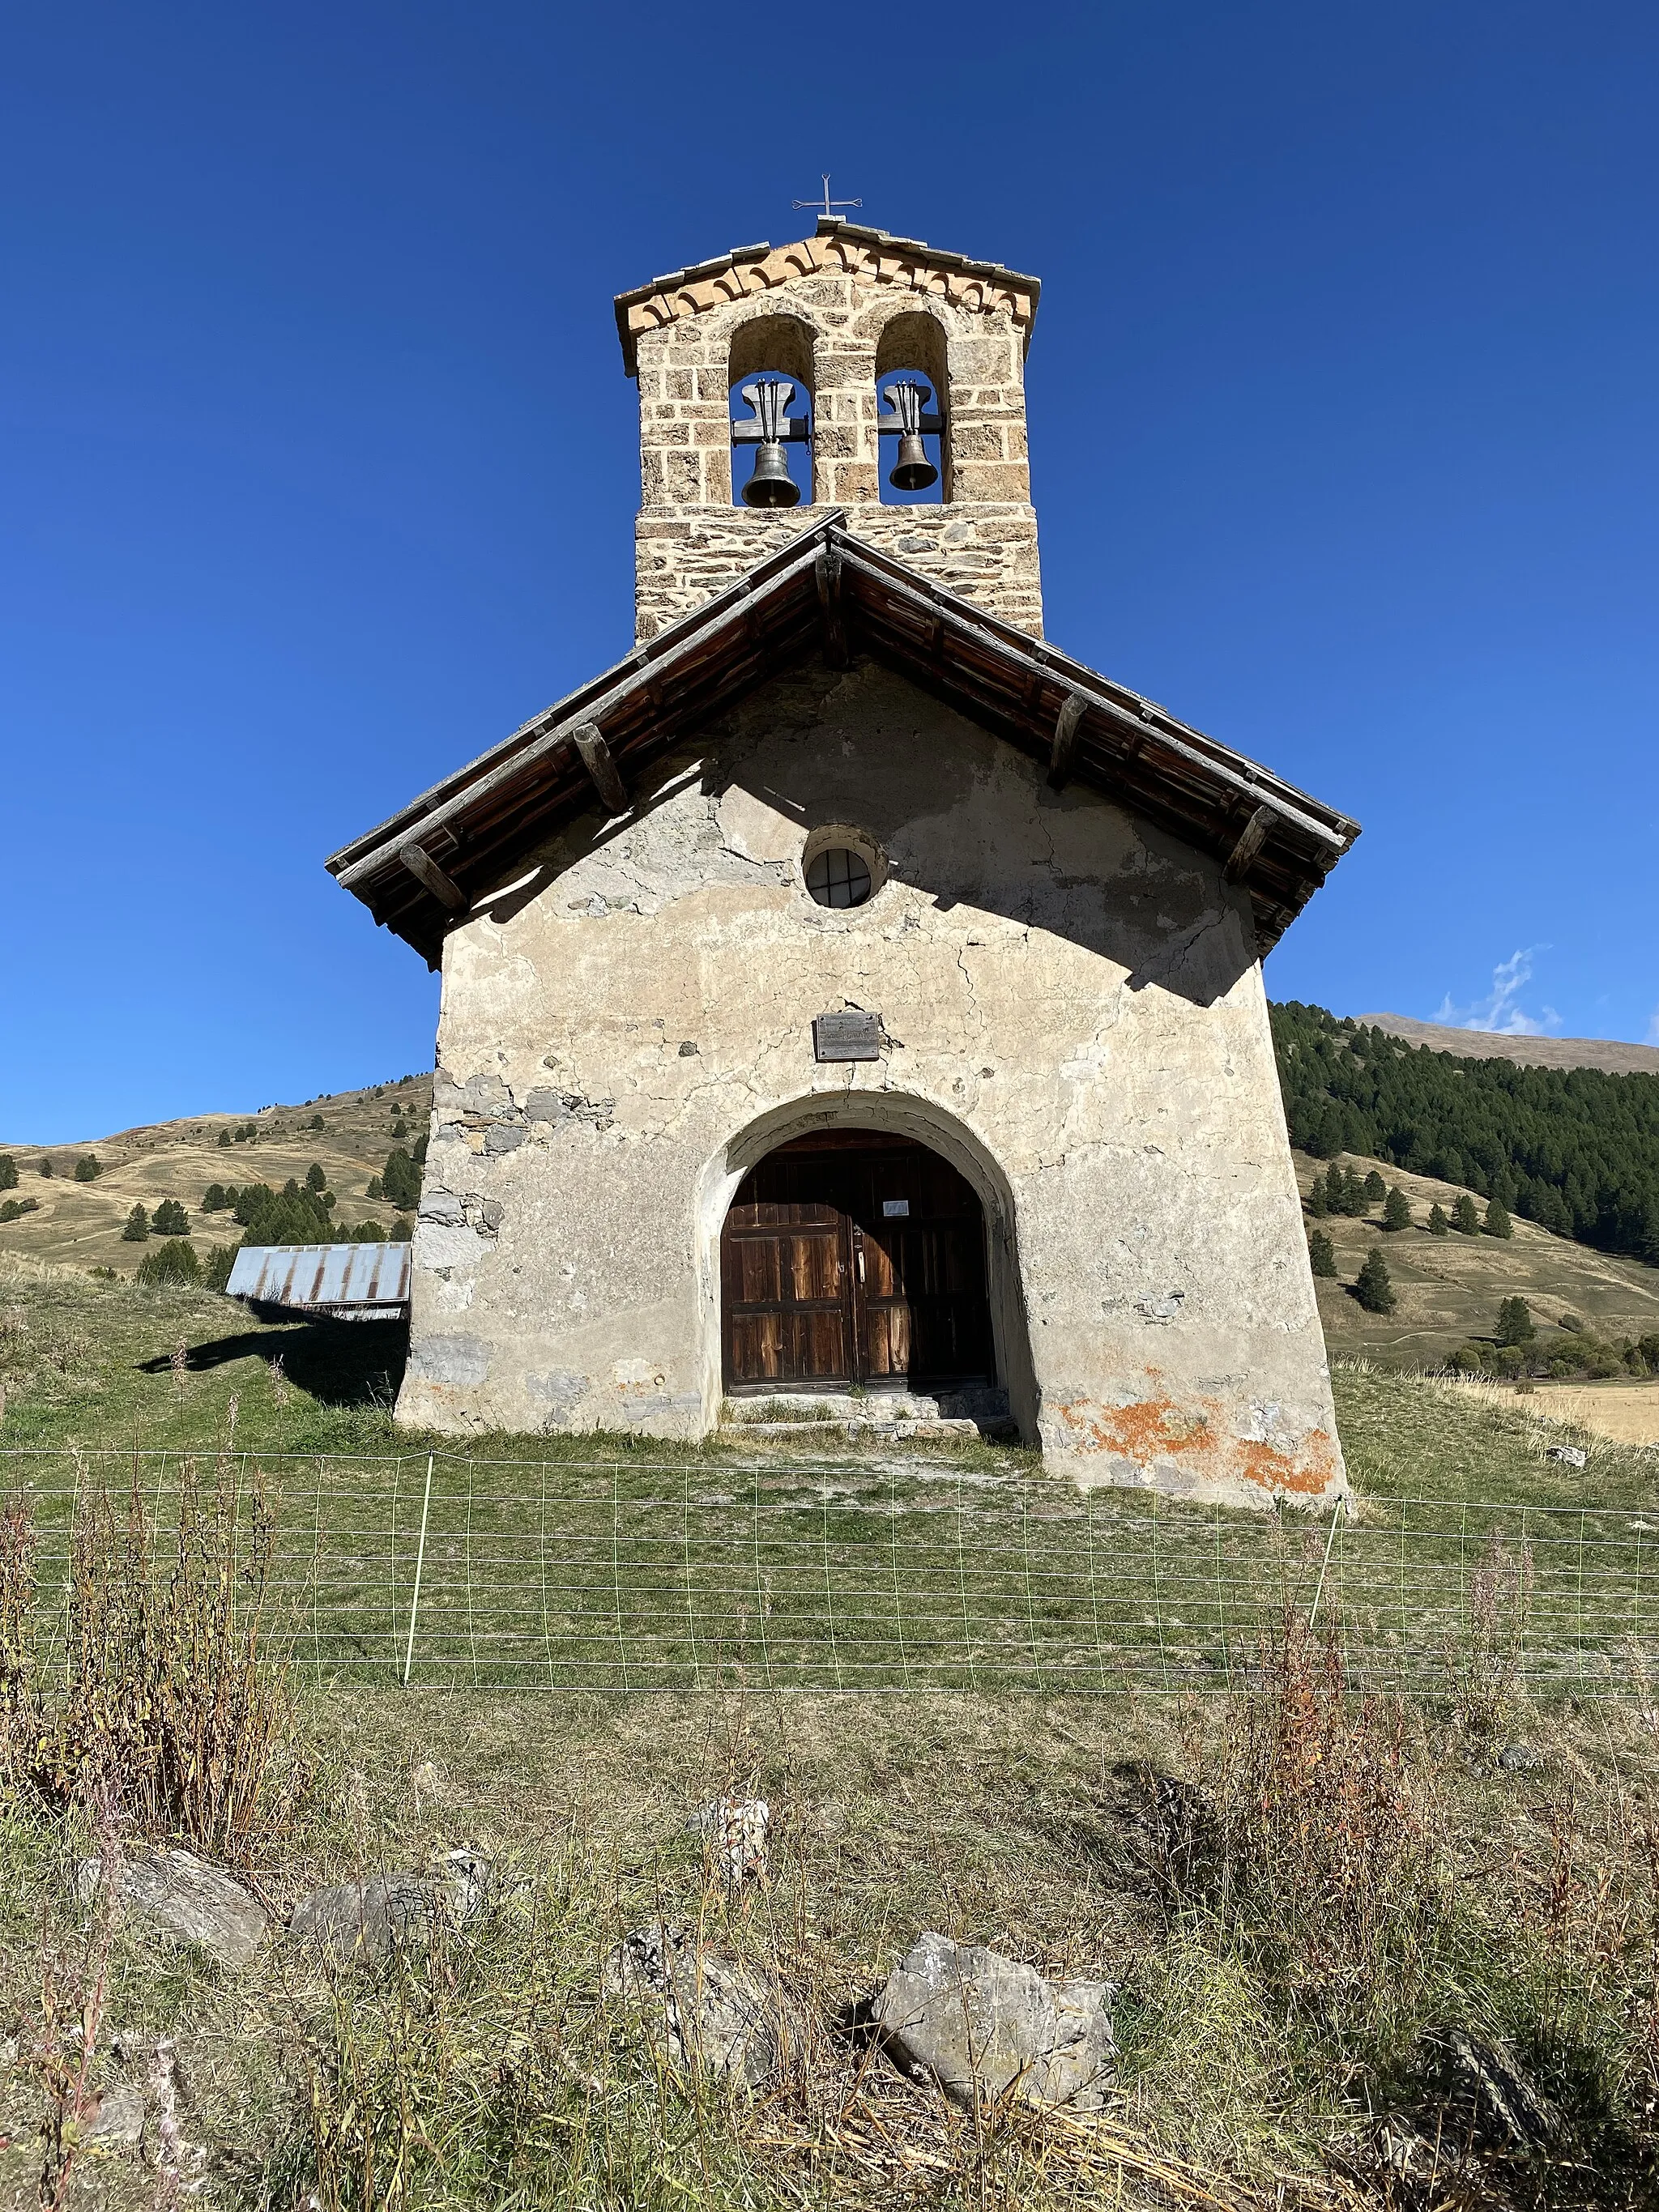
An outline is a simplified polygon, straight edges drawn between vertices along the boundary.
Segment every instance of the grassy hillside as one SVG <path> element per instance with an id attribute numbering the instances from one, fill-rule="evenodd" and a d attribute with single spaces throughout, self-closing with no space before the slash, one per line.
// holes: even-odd
<path id="1" fill-rule="evenodd" d="M 1616 1040 L 1501 1034 L 1459 1029 L 1386 1012 L 1356 1017 L 1358 1026 L 1378 1029 L 1413 1045 L 1469 1060 L 1503 1059 L 1519 1065 L 1559 1069 L 1588 1068 L 1610 1073 L 1644 1073 L 1659 1076 L 1659 1046 L 1637 1044 Z"/>
<path id="2" fill-rule="evenodd" d="M 121 1230 L 135 1203 L 151 1213 L 159 1201 L 173 1198 L 185 1208 L 193 1243 L 204 1254 L 215 1243 L 236 1243 L 243 1233 L 225 1213 L 203 1214 L 200 1202 L 210 1186 L 264 1182 L 279 1190 L 289 1178 L 301 1182 L 316 1163 L 337 1199 L 336 1218 L 355 1224 L 372 1219 L 388 1230 L 398 1217 L 396 1207 L 368 1198 L 368 1186 L 382 1170 L 401 1122 L 412 1139 L 426 1134 L 430 1111 L 431 1077 L 429 1073 L 291 1106 L 273 1105 L 250 1117 L 207 1116 L 137 1128 L 83 1144 L 50 1147 L 0 1142 L 0 1156 L 15 1162 L 19 1182 L 0 1200 L 33 1200 L 37 1209 L 0 1224 L 0 1254 L 133 1273 L 149 1246 L 122 1242 Z M 89 1155 L 99 1160 L 102 1171 L 92 1182 L 74 1180 L 76 1163 Z M 54 1170 L 48 1178 L 39 1172 L 43 1159 Z"/>
<path id="3" fill-rule="evenodd" d="M 1336 1018 L 1318 1007 L 1288 1001 L 1271 1009 L 1279 1076 L 1291 1141 L 1314 1158 L 1362 1153 L 1498 1200 L 1511 1213 L 1596 1249 L 1659 1264 L 1659 1075 L 1520 1066 L 1498 1058 L 1474 1060 L 1413 1047 L 1383 1031 Z"/>
<path id="4" fill-rule="evenodd" d="M 1431 1237 L 1425 1225 L 1436 1202 L 1449 1215 L 1463 1188 L 1370 1158 L 1343 1156 L 1361 1176 L 1373 1168 L 1407 1196 L 1414 1218 L 1413 1227 L 1389 1234 L 1379 1227 L 1379 1206 L 1363 1219 L 1334 1214 L 1307 1224 L 1328 1234 L 1336 1254 L 1340 1279 L 1316 1283 L 1327 1343 L 1332 1358 L 1364 1357 L 1400 1365 L 1437 1368 L 1466 1340 L 1492 1338 L 1504 1299 L 1525 1297 L 1545 1343 L 1566 1316 L 1581 1322 L 1593 1338 L 1616 1345 L 1659 1329 L 1659 1270 L 1626 1257 L 1607 1255 L 1516 1218 L 1508 1241 L 1481 1235 Z M 1350 1289 L 1368 1252 L 1381 1248 L 1389 1270 L 1398 1304 L 1390 1315 L 1367 1313 Z M 1328 1164 L 1300 1153 L 1294 1156 L 1304 1198 Z M 1659 1386 L 1654 1389 L 1656 1435 L 1659 1435 Z"/>

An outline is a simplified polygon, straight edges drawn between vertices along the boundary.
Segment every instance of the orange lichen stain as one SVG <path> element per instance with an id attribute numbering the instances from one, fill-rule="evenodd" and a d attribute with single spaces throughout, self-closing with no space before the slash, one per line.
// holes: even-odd
<path id="1" fill-rule="evenodd" d="M 1063 1401 L 1056 1408 L 1079 1451 L 1095 1451 L 1127 1458 L 1148 1469 L 1161 1457 L 1178 1458 L 1199 1480 L 1244 1481 L 1268 1493 L 1314 1497 L 1322 1494 L 1337 1477 L 1331 1437 L 1322 1430 L 1310 1431 L 1295 1456 L 1263 1442 L 1230 1435 L 1220 1401 L 1206 1399 L 1184 1408 L 1166 1393 L 1114 1407 L 1087 1400 Z"/>

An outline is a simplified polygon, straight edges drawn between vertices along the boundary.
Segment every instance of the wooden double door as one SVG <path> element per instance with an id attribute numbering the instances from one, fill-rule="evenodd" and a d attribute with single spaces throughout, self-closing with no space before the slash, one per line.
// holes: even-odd
<path id="1" fill-rule="evenodd" d="M 879 1133 L 848 1130 L 797 1139 L 771 1153 L 744 1179 L 728 1211 L 721 1243 L 725 1382 L 728 1391 L 884 1383 L 915 1388 L 994 1381 L 994 1355 L 986 1283 L 983 1218 L 977 1194 L 952 1166 L 926 1146 Z"/>

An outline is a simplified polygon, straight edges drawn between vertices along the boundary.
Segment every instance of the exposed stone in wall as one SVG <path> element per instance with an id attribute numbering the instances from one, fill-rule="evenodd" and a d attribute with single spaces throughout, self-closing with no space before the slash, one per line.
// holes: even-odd
<path id="1" fill-rule="evenodd" d="M 906 507 L 864 504 L 849 512 L 847 526 L 859 537 L 954 592 L 1038 637 L 1043 630 L 1036 514 L 1030 506 L 952 504 Z M 821 507 L 758 512 L 729 507 L 662 506 L 642 510 L 636 522 L 636 611 L 639 638 L 649 638 L 727 588 L 757 562 L 822 519 Z"/>
<path id="2" fill-rule="evenodd" d="M 704 1434 L 720 1407 L 718 1236 L 730 1194 L 755 1158 L 805 1128 L 850 1121 L 929 1142 L 973 1181 L 984 1205 L 1000 1372 L 1025 1435 L 1077 1478 L 1258 1504 L 1328 1496 L 1342 1470 L 1247 899 L 1206 859 L 1086 789 L 1048 790 L 1041 767 L 880 667 L 836 675 L 811 665 L 768 685 L 698 745 L 660 763 L 630 822 L 605 832 L 594 814 L 544 847 L 510 908 L 476 914 L 448 937 L 434 1121 L 415 1261 L 413 1352 L 398 1417 L 437 1426 Z M 855 825 L 883 855 L 880 888 L 863 908 L 829 911 L 805 895 L 800 855 L 814 828 Z M 817 1064 L 811 1020 L 848 1005 L 880 1012 L 886 1042 L 878 1062 Z"/>
<path id="3" fill-rule="evenodd" d="M 829 506 L 846 508 L 851 530 L 891 550 L 910 538 L 917 565 L 1036 635 L 1042 629 L 1036 520 L 1030 501 L 1023 366 L 1025 326 L 1012 298 L 985 286 L 909 290 L 861 270 L 823 262 L 784 270 L 769 289 L 708 302 L 637 332 L 642 503 L 638 540 L 638 623 L 644 638 L 723 589 Z M 811 506 L 757 512 L 732 503 L 729 395 L 734 362 L 775 368 L 811 391 L 813 421 Z M 878 374 L 912 366 L 928 378 L 945 415 L 942 506 L 884 506 L 881 483 L 895 454 L 878 433 Z"/>

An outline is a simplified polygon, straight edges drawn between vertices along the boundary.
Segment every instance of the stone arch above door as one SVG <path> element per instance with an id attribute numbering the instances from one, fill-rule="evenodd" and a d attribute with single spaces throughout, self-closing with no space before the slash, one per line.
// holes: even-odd
<path id="1" fill-rule="evenodd" d="M 995 1376 L 1007 1394 L 1010 1412 L 1024 1441 L 1036 1441 L 1036 1392 L 1018 1255 L 1015 1206 L 1006 1176 L 979 1138 L 963 1123 L 927 1099 L 890 1091 L 829 1095 L 817 1092 L 775 1107 L 731 1134 L 707 1164 L 698 1192 L 697 1215 L 705 1400 L 711 1423 L 724 1391 L 724 1331 L 720 1243 L 728 1212 L 746 1176 L 780 1146 L 813 1133 L 863 1129 L 899 1137 L 935 1153 L 963 1176 L 978 1199 L 983 1218 L 986 1289 Z"/>

